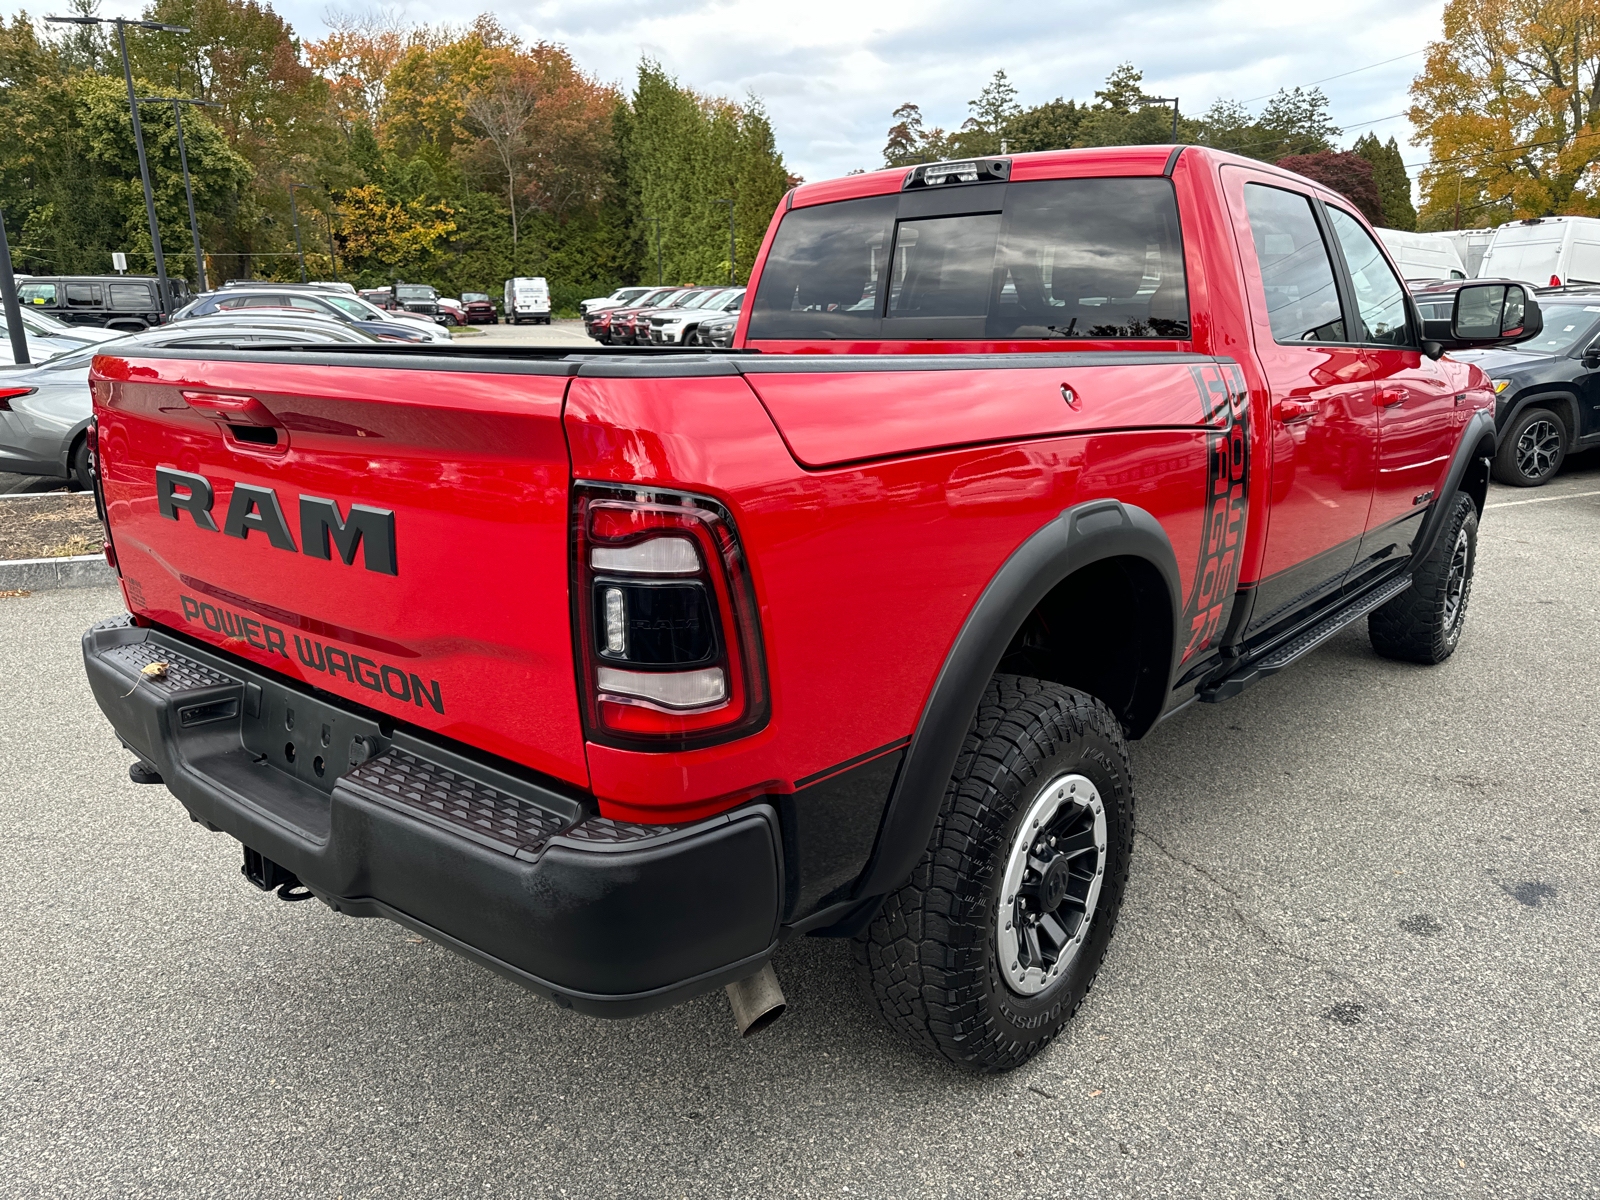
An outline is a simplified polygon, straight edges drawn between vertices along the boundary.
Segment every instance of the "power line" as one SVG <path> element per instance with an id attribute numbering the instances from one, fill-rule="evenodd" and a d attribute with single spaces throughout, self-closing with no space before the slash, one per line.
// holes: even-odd
<path id="1" fill-rule="evenodd" d="M 1427 46 L 1390 59 L 1360 67 L 1302 85 L 1306 87 L 1315 86 L 1323 82 L 1327 82 L 1403 60 L 1427 52 Z M 1268 99 L 1277 94 L 1276 92 L 1247 99 L 1239 102 L 1243 104 L 1252 103 L 1257 100 Z"/>

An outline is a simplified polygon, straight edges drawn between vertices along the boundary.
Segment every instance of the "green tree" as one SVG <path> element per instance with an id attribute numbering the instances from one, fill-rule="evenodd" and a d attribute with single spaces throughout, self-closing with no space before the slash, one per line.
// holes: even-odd
<path id="1" fill-rule="evenodd" d="M 957 135 L 956 152 L 963 157 L 999 154 L 1009 123 L 1023 111 L 1016 101 L 1017 92 L 1002 69 L 997 71 L 978 97 L 967 102 L 971 115 L 966 119 Z"/>
<path id="2" fill-rule="evenodd" d="M 920 107 L 908 102 L 898 107 L 892 115 L 896 123 L 890 126 L 884 151 L 885 165 L 891 167 L 946 160 L 957 156 L 956 135 L 947 134 L 941 127 L 925 128 Z"/>
<path id="3" fill-rule="evenodd" d="M 1086 109 L 1081 107 L 1074 101 L 1064 101 L 1059 97 L 1054 100 L 1019 112 L 1007 121 L 1003 135 L 1009 153 L 1020 153 L 1069 148 L 1076 141 Z"/>
<path id="4" fill-rule="evenodd" d="M 1381 219 L 1378 223 L 1386 227 L 1413 232 L 1417 227 L 1417 214 L 1411 198 L 1411 182 L 1404 165 L 1402 155 L 1395 139 L 1391 137 L 1387 144 L 1382 144 L 1374 134 L 1369 133 L 1357 139 L 1351 150 L 1372 164 L 1375 183 L 1380 203 Z"/>

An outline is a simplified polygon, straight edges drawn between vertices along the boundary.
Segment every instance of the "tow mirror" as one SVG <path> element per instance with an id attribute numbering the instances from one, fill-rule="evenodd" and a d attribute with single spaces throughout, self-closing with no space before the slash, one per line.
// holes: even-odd
<path id="1" fill-rule="evenodd" d="M 1523 285 L 1513 284 L 1465 284 L 1457 290 L 1450 320 L 1424 321 L 1424 351 L 1434 358 L 1448 350 L 1513 344 L 1537 336 L 1543 329 L 1542 313 L 1537 302 Z"/>

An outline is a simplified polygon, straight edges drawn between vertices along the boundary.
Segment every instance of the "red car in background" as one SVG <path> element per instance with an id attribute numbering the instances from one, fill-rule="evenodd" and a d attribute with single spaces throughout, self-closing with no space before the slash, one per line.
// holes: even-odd
<path id="1" fill-rule="evenodd" d="M 706 299 L 711 295 L 727 289 L 721 286 L 702 286 L 685 288 L 651 305 L 637 307 L 613 314 L 611 329 L 611 342 L 626 344 L 650 344 L 650 317 L 666 310 L 693 305 Z"/>
<path id="2" fill-rule="evenodd" d="M 498 322 L 498 315 L 493 301 L 486 292 L 463 292 L 460 299 L 465 311 L 465 323 L 470 324 L 493 324 Z"/>
<path id="3" fill-rule="evenodd" d="M 656 288 L 637 298 L 637 305 L 618 306 L 605 309 L 595 309 L 585 313 L 584 320 L 586 332 L 590 337 L 607 344 L 617 341 L 618 322 L 629 317 L 641 308 L 658 305 L 685 289 L 675 285 Z"/>

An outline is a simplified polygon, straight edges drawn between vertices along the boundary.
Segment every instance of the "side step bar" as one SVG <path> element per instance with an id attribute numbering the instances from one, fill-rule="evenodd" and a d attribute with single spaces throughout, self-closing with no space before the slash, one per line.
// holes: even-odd
<path id="1" fill-rule="evenodd" d="M 1382 584 L 1352 601 L 1290 639 L 1272 648 L 1258 658 L 1244 660 L 1230 675 L 1200 688 L 1197 696 L 1202 702 L 1215 703 L 1232 698 L 1249 686 L 1284 669 L 1328 640 L 1344 628 L 1408 589 L 1413 583 L 1409 573 Z"/>

